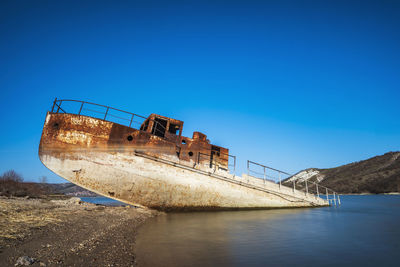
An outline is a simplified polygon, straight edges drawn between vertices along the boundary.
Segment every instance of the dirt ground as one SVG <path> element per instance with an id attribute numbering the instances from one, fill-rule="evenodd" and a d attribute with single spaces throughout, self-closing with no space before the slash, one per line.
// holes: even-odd
<path id="1" fill-rule="evenodd" d="M 10 198 L 0 198 L 0 266 L 14 266 L 20 257 L 27 256 L 35 260 L 32 266 L 135 266 L 134 244 L 138 226 L 148 218 L 159 214 L 154 211 L 132 207 L 112 207 L 83 203 L 77 198 L 73 198 L 61 200 Z"/>

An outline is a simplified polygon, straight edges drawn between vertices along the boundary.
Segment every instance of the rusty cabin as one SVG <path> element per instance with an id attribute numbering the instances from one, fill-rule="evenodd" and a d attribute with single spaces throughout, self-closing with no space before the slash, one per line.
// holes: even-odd
<path id="1" fill-rule="evenodd" d="M 208 140 L 206 135 L 200 132 L 193 132 L 192 138 L 182 136 L 183 124 L 185 122 L 156 114 L 152 114 L 141 124 L 140 131 L 156 136 L 156 139 L 162 139 L 175 147 L 175 154 L 180 160 L 194 163 L 212 168 L 217 167 L 224 170 L 228 170 L 229 150 L 226 148 L 210 144 L 210 141 Z M 126 137 L 132 141 L 134 138 Z M 166 151 L 165 147 L 162 151 Z M 153 145 L 147 144 L 151 147 Z M 153 151 L 153 156 L 155 156 Z"/>

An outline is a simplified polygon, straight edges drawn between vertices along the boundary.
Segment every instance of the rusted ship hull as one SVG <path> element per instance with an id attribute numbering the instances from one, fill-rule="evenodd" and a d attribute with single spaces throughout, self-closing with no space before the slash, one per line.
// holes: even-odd
<path id="1" fill-rule="evenodd" d="M 44 165 L 58 175 L 80 186 L 97 193 L 130 204 L 163 210 L 179 210 L 183 209 L 192 210 L 254 208 L 274 208 L 295 207 L 326 206 L 329 202 L 311 194 L 304 194 L 283 186 L 278 188 L 277 184 L 267 182 L 247 176 L 238 177 L 215 168 L 206 168 L 198 166 L 191 160 L 181 161 L 177 155 L 175 147 L 162 144 L 162 140 L 154 136 L 149 136 L 146 142 L 130 142 L 129 136 L 139 136 L 142 132 L 122 125 L 96 118 L 74 114 L 67 114 L 49 112 L 46 117 L 39 149 L 39 156 Z"/>

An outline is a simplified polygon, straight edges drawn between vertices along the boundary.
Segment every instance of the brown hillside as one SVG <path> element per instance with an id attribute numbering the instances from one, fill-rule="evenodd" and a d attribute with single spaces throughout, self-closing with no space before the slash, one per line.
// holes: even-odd
<path id="1" fill-rule="evenodd" d="M 325 169 L 317 169 L 324 178 L 320 183 L 322 185 L 332 189 L 339 193 L 379 193 L 400 192 L 400 152 L 391 152 L 378 156 L 365 160 L 333 168 Z M 316 181 L 316 176 L 312 176 L 309 180 Z"/>

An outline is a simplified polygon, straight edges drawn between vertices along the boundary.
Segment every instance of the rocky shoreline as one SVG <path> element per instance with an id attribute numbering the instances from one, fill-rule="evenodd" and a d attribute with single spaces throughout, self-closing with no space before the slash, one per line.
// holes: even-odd
<path id="1" fill-rule="evenodd" d="M 92 204 L 83 202 L 78 198 L 55 199 L 0 198 L 0 266 L 16 266 L 20 265 L 43 266 L 52 266 L 56 265 L 69 266 L 131 266 L 135 265 L 134 247 L 137 228 L 147 219 L 158 214 L 158 212 L 150 210 L 128 206 L 120 206 L 114 207 Z"/>

